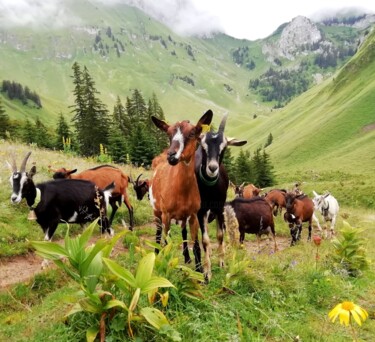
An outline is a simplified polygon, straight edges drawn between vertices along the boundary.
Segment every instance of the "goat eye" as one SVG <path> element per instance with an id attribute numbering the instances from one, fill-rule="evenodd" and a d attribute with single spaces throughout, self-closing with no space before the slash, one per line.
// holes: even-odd
<path id="1" fill-rule="evenodd" d="M 196 133 L 196 131 L 194 128 L 189 134 L 189 138 L 194 138 Z"/>

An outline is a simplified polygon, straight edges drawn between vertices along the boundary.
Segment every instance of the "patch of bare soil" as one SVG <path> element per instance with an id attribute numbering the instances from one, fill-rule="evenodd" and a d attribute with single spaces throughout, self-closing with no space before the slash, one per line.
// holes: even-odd
<path id="1" fill-rule="evenodd" d="M 32 278 L 37 274 L 43 272 L 42 265 L 43 259 L 34 253 L 28 253 L 30 254 L 6 258 L 0 258 L 0 290 L 8 287 L 15 284 L 25 282 Z M 113 248 L 112 255 L 114 256 L 126 250 L 120 240 Z M 90 243 L 93 244 L 101 237 L 99 236 L 90 238 Z M 60 244 L 64 244 L 64 240 L 53 241 Z M 48 267 L 55 267 L 55 265 L 51 262 Z"/>
<path id="2" fill-rule="evenodd" d="M 375 123 L 374 123 L 367 125 L 362 128 L 362 131 L 365 132 L 369 132 L 375 129 Z"/>

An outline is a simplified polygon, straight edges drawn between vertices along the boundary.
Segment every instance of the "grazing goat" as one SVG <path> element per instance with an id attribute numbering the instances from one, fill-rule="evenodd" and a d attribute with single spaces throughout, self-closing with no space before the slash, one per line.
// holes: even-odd
<path id="1" fill-rule="evenodd" d="M 223 238 L 225 229 L 223 211 L 226 199 L 229 182 L 228 174 L 222 162 L 227 146 L 242 146 L 248 142 L 234 139 L 227 139 L 224 134 L 225 124 L 226 126 L 227 115 L 225 115 L 220 124 L 217 132 L 209 131 L 201 137 L 200 145 L 195 154 L 195 170 L 201 201 L 201 205 L 198 214 L 198 219 L 202 234 L 203 247 L 206 253 L 211 253 L 206 249 L 209 245 L 209 239 L 207 223 L 216 218 L 219 261 L 219 266 L 224 267 L 224 251 Z M 212 277 L 209 273 L 208 278 Z"/>
<path id="2" fill-rule="evenodd" d="M 274 251 L 277 251 L 277 244 L 275 234 L 274 222 L 271 208 L 268 202 L 264 198 L 258 197 L 250 199 L 236 198 L 232 201 L 227 203 L 224 208 L 224 213 L 225 223 L 228 231 L 233 231 L 238 229 L 240 234 L 240 244 L 242 245 L 245 237 L 245 233 L 256 234 L 258 245 L 258 250 L 260 250 L 260 238 L 262 234 L 272 234 L 274 242 Z"/>
<path id="3" fill-rule="evenodd" d="M 197 143 L 202 130 L 202 125 L 210 125 L 213 114 L 209 109 L 200 119 L 195 126 L 188 121 L 182 121 L 170 126 L 165 122 L 153 116 L 152 121 L 158 128 L 168 134 L 170 141 L 170 145 L 166 153 L 167 162 L 162 162 L 157 165 L 152 179 L 149 192 L 150 202 L 153 208 L 157 228 L 156 237 L 156 241 L 160 245 L 163 227 L 166 236 L 170 228 L 171 219 L 181 220 L 185 226 L 187 220 L 188 221 L 191 235 L 194 245 L 193 250 L 195 258 L 196 270 L 202 272 L 201 255 L 198 237 L 198 229 L 199 225 L 197 215 L 201 202 L 195 172 L 195 159 L 194 157 Z M 206 254 L 205 264 L 209 266 L 208 254 Z M 207 271 L 207 275 L 211 271 Z"/>
<path id="4" fill-rule="evenodd" d="M 282 210 L 282 209 L 286 207 L 285 200 L 286 190 L 273 189 L 266 193 L 264 197 L 267 202 L 271 205 L 273 212 L 274 216 L 277 216 L 278 212 L 279 212 L 281 216 Z"/>
<path id="5" fill-rule="evenodd" d="M 32 179 L 36 172 L 36 168 L 34 165 L 29 172 L 25 172 L 27 160 L 32 152 L 28 152 L 22 163 L 18 172 L 14 158 L 11 168 L 12 172 L 10 179 L 13 191 L 11 197 L 11 203 L 19 203 L 23 197 L 25 198 L 30 209 L 34 211 L 37 223 L 41 226 L 45 235 L 45 240 L 50 241 L 52 238 L 59 223 L 63 222 L 72 223 L 78 223 L 82 224 L 93 221 L 97 218 L 100 218 L 99 223 L 101 226 L 102 233 L 107 232 L 113 236 L 113 231 L 110 227 L 108 219 L 106 215 L 106 203 L 114 186 L 113 182 L 106 188 L 102 192 L 94 183 L 84 180 L 75 180 L 64 179 L 46 182 L 35 185 Z"/>
<path id="6" fill-rule="evenodd" d="M 324 237 L 327 237 L 327 229 L 326 222 L 330 221 L 331 223 L 330 227 L 330 231 L 327 238 L 331 238 L 334 234 L 335 225 L 339 210 L 339 206 L 338 202 L 335 197 L 328 193 L 321 195 L 313 191 L 314 196 L 313 200 L 315 209 L 316 210 L 320 211 L 324 221 Z M 317 219 L 318 228 L 321 232 L 322 229 Z"/>
<path id="7" fill-rule="evenodd" d="M 289 223 L 289 226 L 292 238 L 291 245 L 295 245 L 298 240 L 300 240 L 302 229 L 302 222 L 308 222 L 308 242 L 311 238 L 312 225 L 312 221 L 314 214 L 314 204 L 312 200 L 306 195 L 298 195 L 294 192 L 287 192 L 285 196 L 286 207 L 286 211 L 284 215 L 284 220 Z"/>
<path id="8" fill-rule="evenodd" d="M 245 198 L 249 199 L 258 196 L 261 191 L 263 191 L 263 189 L 258 188 L 254 185 L 253 184 L 249 184 L 245 186 L 245 182 L 238 186 L 234 185 L 236 184 L 231 183 L 231 185 L 234 189 L 235 195 L 235 197 Z"/>
<path id="9" fill-rule="evenodd" d="M 109 204 L 111 205 L 112 209 L 111 215 L 109 221 L 112 226 L 113 219 L 117 211 L 123 200 L 129 212 L 130 230 L 133 230 L 134 225 L 133 208 L 130 202 L 126 191 L 129 181 L 129 177 L 124 174 L 120 169 L 109 165 L 104 165 L 86 170 L 78 174 L 74 174 L 78 169 L 68 170 L 64 168 L 56 170 L 51 170 L 55 172 L 53 176 L 54 179 L 64 179 L 62 178 L 78 180 L 79 179 L 88 180 L 96 184 L 99 188 L 103 188 L 111 182 L 115 182 L 115 188 L 112 195 L 109 200 Z"/>
<path id="10" fill-rule="evenodd" d="M 146 194 L 147 193 L 148 193 L 150 186 L 150 182 L 148 179 L 140 180 L 140 178 L 142 175 L 141 173 L 137 178 L 135 182 L 133 181 L 130 182 L 133 184 L 133 188 L 136 194 L 137 199 L 140 201 L 141 201 Z"/>

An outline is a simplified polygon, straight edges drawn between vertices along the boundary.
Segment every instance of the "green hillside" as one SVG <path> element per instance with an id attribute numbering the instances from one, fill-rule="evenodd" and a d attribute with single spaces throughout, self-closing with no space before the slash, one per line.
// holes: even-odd
<path id="1" fill-rule="evenodd" d="M 374 56 L 375 32 L 372 32 L 358 53 L 334 76 L 320 85 L 313 88 L 293 101 L 282 110 L 273 111 L 271 115 L 258 117 L 254 120 L 244 120 L 233 131 L 242 138 L 247 138 L 250 143 L 250 147 L 254 149 L 258 146 L 263 145 L 269 133 L 273 135 L 273 143 L 268 149 L 277 170 L 281 170 L 287 173 L 293 170 L 313 170 L 328 171 L 339 170 L 354 174 L 360 171 L 371 173 L 375 172 L 375 131 L 372 126 L 375 122 L 375 99 L 374 95 L 375 87 L 375 61 Z"/>
<path id="2" fill-rule="evenodd" d="M 266 59 L 262 52 L 263 43 L 276 41 L 280 36 L 282 27 L 265 40 L 252 41 L 240 40 L 221 34 L 203 38 L 178 36 L 162 24 L 135 8 L 119 4 L 111 6 L 83 1 L 65 0 L 73 17 L 81 18 L 77 25 L 56 29 L 42 26 L 38 29 L 12 28 L 0 28 L 0 37 L 2 44 L 0 50 L 0 78 L 19 82 L 40 94 L 43 108 L 39 109 L 23 105 L 18 101 L 11 101 L 1 94 L 5 110 L 13 120 L 38 119 L 53 128 L 60 112 L 69 117 L 73 102 L 72 65 L 74 61 L 87 66 L 95 82 L 101 98 L 111 111 L 118 95 L 124 101 L 134 88 L 140 89 L 147 99 L 155 92 L 168 120 L 186 118 L 195 119 L 210 107 L 215 113 L 214 123 L 218 123 L 224 112 L 230 113 L 227 128 L 228 135 L 249 140 L 246 146 L 251 152 L 265 143 L 268 136 L 272 132 L 273 142 L 267 149 L 278 177 L 282 180 L 292 177 L 291 171 L 302 176 L 305 172 L 342 170 L 354 175 L 358 169 L 364 172 L 373 172 L 375 163 L 373 155 L 375 140 L 371 124 L 375 122 L 374 108 L 375 64 L 373 56 L 374 33 L 370 34 L 360 50 L 345 66 L 331 77 L 295 99 L 282 109 L 272 109 L 273 103 L 263 103 L 259 97 L 248 89 L 249 80 L 258 77 L 274 64 Z M 357 37 L 361 32 L 353 28 L 321 26 L 326 35 L 340 42 Z M 233 52 L 237 50 L 244 52 L 244 61 L 253 60 L 257 66 L 251 70 L 234 62 Z M 291 68 L 297 64 L 296 60 L 289 62 Z M 288 60 L 282 60 L 283 65 L 287 66 Z"/>

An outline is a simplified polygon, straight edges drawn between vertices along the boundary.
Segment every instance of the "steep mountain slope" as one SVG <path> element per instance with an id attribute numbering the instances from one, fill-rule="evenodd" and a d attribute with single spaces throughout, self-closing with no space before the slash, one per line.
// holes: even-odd
<path id="1" fill-rule="evenodd" d="M 41 97 L 44 110 L 32 110 L 14 105 L 6 108 L 12 118 L 20 119 L 40 117 L 48 124 L 55 125 L 57 115 L 61 112 L 69 115 L 69 105 L 73 104 L 72 91 L 71 68 L 74 61 L 87 66 L 97 85 L 102 100 L 112 109 L 118 95 L 124 100 L 134 88 L 141 89 L 147 99 L 154 91 L 169 118 L 176 118 L 186 114 L 197 117 L 209 107 L 221 114 L 225 112 L 248 116 L 268 114 L 275 102 L 263 103 L 258 95 L 249 88 L 249 81 L 260 76 L 271 66 L 275 68 L 295 68 L 304 60 L 310 60 L 319 52 L 306 50 L 306 46 L 294 46 L 288 43 L 288 58 L 265 53 L 265 47 L 276 43 L 279 48 L 284 48 L 283 37 L 295 27 L 298 18 L 282 26 L 269 39 L 253 41 L 240 40 L 221 34 L 205 37 L 182 37 L 175 34 L 164 25 L 136 8 L 121 4 L 109 6 L 99 2 L 63 0 L 60 5 L 70 19 L 69 25 L 61 26 L 52 25 L 60 18 L 51 18 L 52 22 L 26 28 L 0 26 L 0 79 L 14 80 L 36 91 Z M 336 37 L 340 44 L 354 44 L 362 33 L 361 29 L 352 28 L 347 32 L 340 32 L 346 29 L 321 25 L 319 29 L 328 36 Z M 304 18 L 299 26 L 299 36 L 305 37 L 310 27 L 319 28 Z M 319 73 L 331 73 L 335 68 L 329 68 Z M 318 72 L 311 67 L 310 73 Z"/>
<path id="2" fill-rule="evenodd" d="M 320 85 L 313 88 L 293 101 L 282 110 L 275 111 L 269 116 L 260 117 L 243 125 L 236 130 L 236 134 L 249 140 L 252 148 L 263 145 L 269 133 L 273 134 L 273 143 L 268 149 L 276 169 L 286 172 L 299 170 L 304 173 L 316 170 L 325 171 L 336 171 L 355 174 L 359 172 L 375 173 L 375 167 L 375 99 L 374 95 L 375 89 L 375 30 L 373 30 L 357 54 L 335 75 Z"/>

